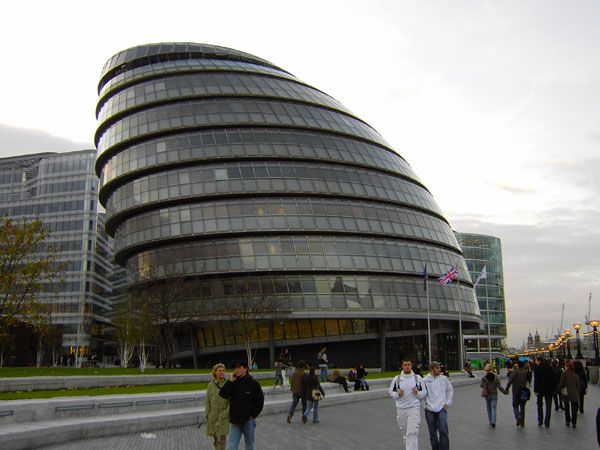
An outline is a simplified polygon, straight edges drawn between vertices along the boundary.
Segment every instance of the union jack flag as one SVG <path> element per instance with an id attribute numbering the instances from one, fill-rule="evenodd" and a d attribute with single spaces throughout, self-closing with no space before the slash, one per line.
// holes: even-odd
<path id="1" fill-rule="evenodd" d="M 443 286 L 447 285 L 448 283 L 452 282 L 457 275 L 458 273 L 458 269 L 456 264 L 455 266 L 451 267 L 451 269 L 439 278 L 440 284 Z"/>

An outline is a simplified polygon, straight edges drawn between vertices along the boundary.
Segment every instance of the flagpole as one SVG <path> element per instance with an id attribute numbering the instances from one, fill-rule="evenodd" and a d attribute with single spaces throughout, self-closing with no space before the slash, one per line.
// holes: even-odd
<path id="1" fill-rule="evenodd" d="M 489 299 L 488 295 L 487 277 L 487 275 L 486 278 L 486 282 L 485 287 L 486 297 L 487 319 L 488 337 L 489 359 L 489 363 L 492 364 L 492 349 L 491 340 L 490 319 Z"/>
<path id="2" fill-rule="evenodd" d="M 430 313 L 430 305 L 429 292 L 426 280 L 425 281 L 425 286 L 427 302 L 427 316 L 428 338 L 428 358 L 429 368 L 431 368 L 432 356 L 431 332 Z"/>
<path id="3" fill-rule="evenodd" d="M 462 315 L 462 310 L 460 298 L 460 283 L 457 275 L 457 290 L 458 296 L 459 318 L 459 370 L 463 371 L 464 367 L 463 350 Z"/>

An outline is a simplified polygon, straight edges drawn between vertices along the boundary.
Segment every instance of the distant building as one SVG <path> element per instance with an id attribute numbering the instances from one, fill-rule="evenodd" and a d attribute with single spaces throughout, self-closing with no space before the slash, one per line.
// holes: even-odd
<path id="1" fill-rule="evenodd" d="M 462 250 L 472 279 L 476 281 L 484 267 L 486 267 L 487 277 L 480 280 L 476 289 L 476 293 L 483 324 L 483 330 L 477 334 L 465 333 L 465 345 L 468 358 L 479 359 L 489 359 L 488 330 L 488 322 L 490 332 L 492 357 L 495 358 L 501 351 L 502 341 L 507 337 L 506 314 L 501 239 L 491 236 L 456 232 L 455 235 Z M 531 345 L 534 345 L 533 338 L 530 334 Z"/>
<path id="2" fill-rule="evenodd" d="M 107 60 L 98 86 L 97 172 L 102 180 L 99 198 L 107 210 L 106 230 L 115 240 L 117 262 L 126 268 L 133 284 L 142 285 L 173 273 L 202 283 L 193 297 L 183 299 L 192 314 L 204 304 L 219 305 L 245 295 L 274 301 L 273 319 L 256 334 L 254 343 L 259 367 L 271 366 L 280 347 L 290 346 L 295 359 L 315 360 L 321 345 L 327 345 L 332 360 L 345 367 L 352 363 L 397 367 L 404 356 L 427 361 L 427 298 L 423 285 L 423 267 L 427 263 L 434 357 L 456 368 L 460 314 L 464 330 L 479 329 L 481 318 L 462 254 L 450 227 L 434 199 L 406 161 L 375 130 L 334 99 L 264 59 L 233 49 L 195 43 L 157 43 L 126 49 Z M 242 345 L 229 324 L 215 325 L 199 317 L 178 332 L 174 358 L 183 365 L 220 360 L 227 362 L 242 358 Z M 442 288 L 437 278 L 457 263 L 460 282 Z"/>
<path id="3" fill-rule="evenodd" d="M 106 327 L 110 322 L 107 316 L 111 308 L 109 298 L 111 287 L 108 279 L 113 270 L 113 255 L 112 242 L 104 230 L 104 215 L 98 210 L 98 179 L 94 172 L 95 149 L 63 153 L 40 153 L 0 159 L 0 214 L 16 219 L 26 218 L 32 220 L 38 217 L 51 232 L 49 239 L 59 250 L 58 261 L 65 264 L 63 279 L 64 283 L 57 285 L 58 293 L 44 293 L 39 299 L 51 304 L 52 323 L 59 326 L 63 334 L 63 352 L 66 356 L 80 346 L 86 354 L 101 356 L 106 335 Z"/>

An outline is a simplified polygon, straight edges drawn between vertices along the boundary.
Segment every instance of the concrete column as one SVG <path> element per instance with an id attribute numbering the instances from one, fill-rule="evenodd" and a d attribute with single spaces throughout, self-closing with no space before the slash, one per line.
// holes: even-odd
<path id="1" fill-rule="evenodd" d="M 386 319 L 380 319 L 380 362 L 381 370 L 385 372 L 386 366 Z"/>
<path id="2" fill-rule="evenodd" d="M 274 325 L 273 321 L 269 321 L 269 357 L 268 368 L 272 368 L 275 360 L 275 352 L 274 331 Z"/>
<path id="3" fill-rule="evenodd" d="M 189 330 L 189 334 L 192 352 L 194 369 L 199 369 L 198 354 L 197 335 L 196 330 L 196 326 L 192 325 Z"/>

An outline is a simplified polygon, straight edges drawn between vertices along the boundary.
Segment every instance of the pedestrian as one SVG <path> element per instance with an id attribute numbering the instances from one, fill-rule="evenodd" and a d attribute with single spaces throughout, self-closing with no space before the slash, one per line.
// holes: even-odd
<path id="1" fill-rule="evenodd" d="M 284 367 L 282 362 L 278 359 L 275 363 L 275 381 L 273 387 L 274 388 L 276 388 L 278 384 L 281 384 L 282 390 L 283 388 L 283 384 L 284 382 L 282 372 Z"/>
<path id="2" fill-rule="evenodd" d="M 420 419 L 420 400 L 426 396 L 427 392 L 423 386 L 423 379 L 412 371 L 412 363 L 410 359 L 406 359 L 402 361 L 402 372 L 393 379 L 388 392 L 390 396 L 394 399 L 396 404 L 397 420 L 402 436 L 404 444 L 406 450 L 418 450 L 418 442 Z"/>
<path id="3" fill-rule="evenodd" d="M 313 418 L 312 423 L 319 423 L 318 412 L 319 401 L 325 398 L 325 394 L 315 373 L 315 368 L 311 365 L 304 379 L 304 391 L 307 404 L 306 410 L 303 412 L 302 422 L 306 423 L 311 410 L 313 410 Z"/>
<path id="4" fill-rule="evenodd" d="M 572 360 L 565 363 L 565 371 L 562 375 L 556 388 L 556 392 L 560 394 L 564 403 L 565 419 L 565 425 L 576 429 L 580 386 L 579 377 L 575 371 Z"/>
<path id="5" fill-rule="evenodd" d="M 341 384 L 344 389 L 345 392 L 348 393 L 350 392 L 348 388 L 348 386 L 346 378 L 341 373 L 338 365 L 335 365 L 331 377 L 331 381 L 334 383 Z"/>
<path id="6" fill-rule="evenodd" d="M 524 361 L 520 360 L 513 365 L 513 369 L 509 376 L 509 380 L 505 388 L 506 394 L 512 386 L 512 405 L 517 427 L 525 427 L 525 408 L 528 398 L 527 393 L 530 392 L 527 387 L 528 371 L 526 370 Z"/>
<path id="7" fill-rule="evenodd" d="M 579 378 L 580 385 L 579 392 L 579 413 L 582 414 L 584 413 L 584 398 L 587 392 L 588 383 L 585 370 L 580 360 L 574 360 L 573 363 L 575 372 L 578 374 Z"/>
<path id="8" fill-rule="evenodd" d="M 205 408 L 206 435 L 213 437 L 215 450 L 225 450 L 227 435 L 229 432 L 229 400 L 222 398 L 219 394 L 220 390 L 226 382 L 225 377 L 225 365 L 220 363 L 214 366 L 212 370 L 213 377 L 212 381 L 208 384 L 206 391 Z"/>
<path id="9" fill-rule="evenodd" d="M 292 403 L 288 412 L 287 423 L 291 423 L 291 420 L 295 411 L 295 409 L 299 401 L 301 401 L 302 408 L 301 412 L 303 413 L 306 409 L 307 405 L 306 399 L 304 393 L 304 379 L 306 375 L 305 372 L 305 362 L 302 360 L 300 360 L 294 373 L 292 376 L 291 381 Z"/>
<path id="10" fill-rule="evenodd" d="M 538 418 L 538 426 L 550 427 L 553 396 L 557 385 L 554 372 L 548 361 L 538 355 L 535 360 L 536 366 L 534 370 L 534 381 L 533 390 L 536 397 Z M 544 413 L 544 402 L 545 404 L 545 416 Z"/>
<path id="11" fill-rule="evenodd" d="M 430 368 L 430 372 L 424 379 L 425 390 L 427 394 L 425 398 L 425 416 L 429 432 L 432 450 L 449 450 L 449 435 L 447 411 L 448 407 L 452 405 L 453 391 L 453 387 L 447 377 L 441 375 L 441 368 L 439 362 L 432 362 Z"/>
<path id="12" fill-rule="evenodd" d="M 289 348 L 285 348 L 280 354 L 279 359 L 282 364 L 282 373 L 283 383 L 282 387 L 289 385 L 293 370 L 293 365 Z"/>
<path id="13" fill-rule="evenodd" d="M 330 379 L 328 373 L 328 367 L 329 363 L 328 358 L 326 353 L 327 347 L 323 346 L 317 356 L 317 360 L 320 370 L 320 376 L 322 382 L 328 381 L 329 383 Z"/>
<path id="14" fill-rule="evenodd" d="M 230 378 L 223 386 L 220 390 L 219 396 L 230 400 L 229 415 L 230 428 L 229 431 L 229 441 L 228 450 L 237 450 L 242 434 L 244 435 L 246 450 L 254 450 L 254 436 L 256 425 L 256 418 L 262 410 L 264 405 L 264 395 L 260 385 L 248 372 L 248 364 L 244 360 L 236 364 L 235 369 Z"/>
<path id="15" fill-rule="evenodd" d="M 360 390 L 369 390 L 369 386 L 365 378 L 368 374 L 368 373 L 364 367 L 363 364 L 360 364 L 357 369 L 356 376 L 357 379 L 360 384 Z"/>
<path id="16" fill-rule="evenodd" d="M 557 359 L 554 359 L 551 364 L 552 369 L 553 371 L 555 387 L 557 385 L 563 372 Z M 554 392 L 554 401 L 555 411 L 563 410 L 564 409 L 562 400 L 557 392 Z"/>
<path id="17" fill-rule="evenodd" d="M 494 369 L 491 364 L 488 363 L 484 368 L 487 374 L 483 376 L 480 383 L 480 387 L 482 388 L 482 396 L 485 400 L 489 424 L 494 429 L 496 425 L 496 411 L 498 395 L 498 390 L 504 394 L 507 393 L 501 385 L 499 377 L 494 373 Z"/>

